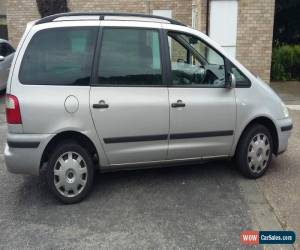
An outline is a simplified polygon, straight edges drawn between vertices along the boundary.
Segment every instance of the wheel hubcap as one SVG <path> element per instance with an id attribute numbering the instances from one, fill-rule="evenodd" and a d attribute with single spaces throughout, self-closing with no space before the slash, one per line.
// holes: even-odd
<path id="1" fill-rule="evenodd" d="M 252 172 L 257 173 L 259 173 L 265 169 L 268 163 L 271 154 L 270 149 L 270 145 L 268 137 L 264 134 L 260 133 L 260 134 L 255 135 L 251 141 L 248 148 L 248 155 L 247 153 L 248 164 Z"/>
<path id="2" fill-rule="evenodd" d="M 84 188 L 87 182 L 87 177 L 88 173 L 86 164 L 81 155 L 75 152 L 66 152 L 60 156 L 55 164 L 54 171 L 54 182 L 55 186 L 59 193 L 66 197 L 73 197 L 79 194 Z"/>

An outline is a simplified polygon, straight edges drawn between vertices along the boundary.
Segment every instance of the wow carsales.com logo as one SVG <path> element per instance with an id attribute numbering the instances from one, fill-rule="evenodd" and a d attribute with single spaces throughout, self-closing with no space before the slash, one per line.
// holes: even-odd
<path id="1" fill-rule="evenodd" d="M 241 243 L 244 244 L 250 245 L 267 244 L 292 244 L 295 242 L 296 236 L 294 232 L 292 231 L 254 231 L 248 230 L 250 231 L 245 231 L 241 232 L 240 239 Z"/>

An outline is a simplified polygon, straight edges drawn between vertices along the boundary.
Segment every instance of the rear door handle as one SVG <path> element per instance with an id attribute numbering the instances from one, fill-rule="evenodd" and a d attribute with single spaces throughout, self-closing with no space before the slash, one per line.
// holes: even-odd
<path id="1" fill-rule="evenodd" d="M 109 105 L 104 102 L 106 101 L 102 100 L 100 101 L 98 102 L 100 103 L 94 104 L 93 103 L 93 108 L 98 109 L 104 109 L 109 108 Z"/>
<path id="2" fill-rule="evenodd" d="M 187 105 L 181 101 L 183 100 L 179 100 L 175 103 L 172 103 L 171 106 L 173 108 L 184 107 Z"/>

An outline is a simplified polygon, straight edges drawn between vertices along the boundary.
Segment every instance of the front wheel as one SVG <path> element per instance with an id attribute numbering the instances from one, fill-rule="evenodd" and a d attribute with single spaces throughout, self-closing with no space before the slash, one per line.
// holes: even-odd
<path id="1" fill-rule="evenodd" d="M 273 141 L 271 135 L 269 131 L 265 126 L 258 124 L 254 124 L 246 130 L 242 136 L 241 140 L 238 145 L 236 153 L 236 162 L 237 166 L 244 176 L 251 178 L 257 178 L 261 176 L 265 173 L 271 162 L 273 149 Z"/>
<path id="2" fill-rule="evenodd" d="M 53 193 L 63 202 L 69 204 L 78 202 L 85 198 L 89 192 L 91 188 L 93 183 L 94 167 L 91 156 L 88 151 L 78 144 L 74 142 L 65 142 L 60 145 L 51 153 L 47 170 L 47 178 L 48 184 Z"/>

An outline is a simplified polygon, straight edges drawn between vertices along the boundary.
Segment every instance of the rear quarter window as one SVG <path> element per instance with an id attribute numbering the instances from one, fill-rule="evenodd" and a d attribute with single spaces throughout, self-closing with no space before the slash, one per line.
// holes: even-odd
<path id="1" fill-rule="evenodd" d="M 72 27 L 68 28 L 56 28 L 43 30 L 36 33 L 31 40 L 26 50 L 22 60 L 19 75 L 19 79 L 22 84 L 37 85 L 89 85 L 92 68 L 92 63 L 97 37 L 98 27 Z"/>

